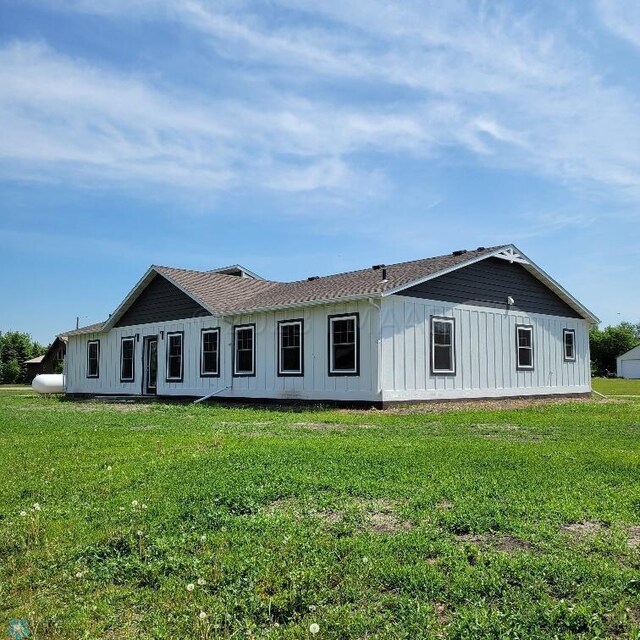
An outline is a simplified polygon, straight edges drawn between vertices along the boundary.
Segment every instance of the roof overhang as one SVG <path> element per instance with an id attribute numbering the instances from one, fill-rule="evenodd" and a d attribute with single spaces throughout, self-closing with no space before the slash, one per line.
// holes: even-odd
<path id="1" fill-rule="evenodd" d="M 583 305 L 514 245 L 510 244 L 499 247 L 494 251 L 470 259 L 447 269 L 442 270 L 411 282 L 386 291 L 381 295 L 384 297 L 397 294 L 409 288 L 434 279 L 489 258 L 497 258 L 519 264 L 546 286 L 586 320 L 595 325 L 600 322 L 599 318 Z"/>

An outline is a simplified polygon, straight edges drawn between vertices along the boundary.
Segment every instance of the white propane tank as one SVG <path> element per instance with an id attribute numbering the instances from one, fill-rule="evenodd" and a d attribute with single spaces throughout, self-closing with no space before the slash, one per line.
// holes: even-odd
<path id="1" fill-rule="evenodd" d="M 49 394 L 64 393 L 64 374 L 38 374 L 32 382 L 32 387 L 34 391 L 40 394 Z"/>

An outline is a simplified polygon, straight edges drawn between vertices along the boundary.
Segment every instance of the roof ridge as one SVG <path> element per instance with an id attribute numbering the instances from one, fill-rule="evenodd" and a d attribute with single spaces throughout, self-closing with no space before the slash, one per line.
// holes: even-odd
<path id="1" fill-rule="evenodd" d="M 398 267 L 423 262 L 439 260 L 450 257 L 458 257 L 452 252 L 444 254 L 423 258 L 388 264 L 380 263 L 382 267 L 389 269 L 393 267 Z M 314 279 L 322 279 L 353 274 L 357 274 L 369 271 L 373 267 L 362 267 L 364 268 L 319 276 L 315 276 Z M 462 250 L 464 254 L 471 253 L 484 253 L 493 251 L 509 245 L 503 244 L 490 247 L 485 247 L 476 249 Z M 285 284 L 294 284 L 304 282 L 309 278 L 299 280 L 282 283 Z"/>

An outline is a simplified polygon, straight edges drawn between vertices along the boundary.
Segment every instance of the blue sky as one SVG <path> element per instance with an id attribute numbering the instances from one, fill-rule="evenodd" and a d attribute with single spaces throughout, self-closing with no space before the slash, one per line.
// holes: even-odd
<path id="1" fill-rule="evenodd" d="M 414 2 L 274 0 L 264 3 L 191 0 L 0 0 L 0 285 L 0 330 L 20 329 L 47 343 L 57 331 L 106 319 L 151 263 L 202 269 L 239 263 L 268 278 L 288 280 L 435 255 L 456 249 L 513 242 L 605 322 L 640 321 L 640 2 L 619 0 L 584 2 Z"/>

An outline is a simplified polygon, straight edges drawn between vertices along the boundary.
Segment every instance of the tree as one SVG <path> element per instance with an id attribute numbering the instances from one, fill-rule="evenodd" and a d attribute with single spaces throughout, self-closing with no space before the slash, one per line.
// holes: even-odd
<path id="1" fill-rule="evenodd" d="M 46 348 L 42 345 L 32 340 L 31 336 L 27 333 L 15 331 L 10 331 L 3 334 L 0 333 L 0 382 L 7 383 L 26 382 L 26 368 L 25 361 L 37 356 L 42 355 L 46 352 Z"/>
<path id="2" fill-rule="evenodd" d="M 616 358 L 640 343 L 640 323 L 634 324 L 627 322 L 622 322 L 616 326 L 609 326 L 601 330 L 597 327 L 592 327 L 590 331 L 590 343 L 592 370 L 595 375 L 611 375 L 616 373 Z"/>

